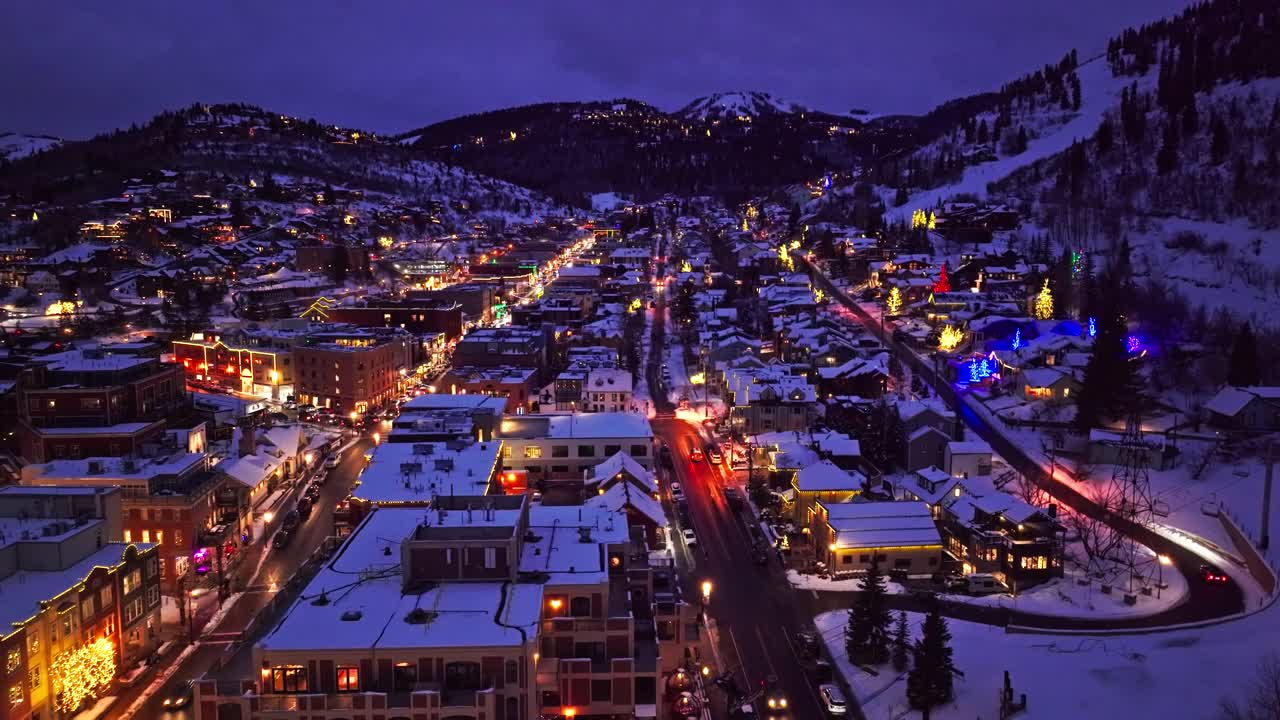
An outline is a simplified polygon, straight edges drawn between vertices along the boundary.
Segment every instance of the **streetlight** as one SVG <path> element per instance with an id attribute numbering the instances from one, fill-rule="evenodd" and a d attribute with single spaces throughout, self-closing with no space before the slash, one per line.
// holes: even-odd
<path id="1" fill-rule="evenodd" d="M 700 586 L 704 605 L 708 603 L 713 589 L 713 583 L 709 580 L 703 580 Z"/>
<path id="2" fill-rule="evenodd" d="M 1158 556 L 1158 574 L 1157 595 L 1157 599 L 1161 599 L 1161 592 L 1164 584 L 1163 581 L 1163 567 L 1172 564 L 1171 558 L 1167 555 L 1162 554 Z"/>

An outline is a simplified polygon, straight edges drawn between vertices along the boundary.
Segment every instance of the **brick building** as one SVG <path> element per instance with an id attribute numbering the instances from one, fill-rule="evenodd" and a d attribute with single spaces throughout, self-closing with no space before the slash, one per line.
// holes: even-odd
<path id="1" fill-rule="evenodd" d="M 382 328 L 331 328 L 307 336 L 294 346 L 298 401 L 322 408 L 331 408 L 340 413 L 363 413 L 388 402 L 401 391 L 404 375 L 415 366 L 415 344 L 411 335 L 402 330 Z"/>
<path id="2" fill-rule="evenodd" d="M 165 418 L 186 406 L 188 401 L 181 366 L 159 362 L 156 358 L 107 353 L 97 349 L 69 350 L 40 358 L 18 381 L 17 428 L 22 456 L 29 462 L 42 462 L 51 458 L 71 458 L 98 455 L 120 456 L 137 452 L 143 444 L 156 440 L 165 430 Z"/>

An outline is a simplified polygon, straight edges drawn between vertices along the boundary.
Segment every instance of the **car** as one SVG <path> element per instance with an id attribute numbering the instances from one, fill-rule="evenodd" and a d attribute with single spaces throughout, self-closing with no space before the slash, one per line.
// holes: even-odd
<path id="1" fill-rule="evenodd" d="M 1199 566 L 1198 575 L 1202 583 L 1210 585 L 1227 585 L 1230 581 L 1229 577 L 1224 572 L 1211 565 L 1203 564 Z"/>
<path id="2" fill-rule="evenodd" d="M 687 547 L 692 548 L 697 546 L 698 542 L 695 532 L 691 528 L 686 528 L 681 531 L 682 537 Z"/>
<path id="3" fill-rule="evenodd" d="M 670 493 L 672 498 L 677 501 L 685 500 L 685 494 L 680 483 L 678 482 L 670 482 Z"/>
<path id="4" fill-rule="evenodd" d="M 718 465 L 723 463 L 723 455 L 717 445 L 713 443 L 707 443 L 705 447 L 705 454 L 708 460 L 708 462 L 714 465 Z"/>
<path id="5" fill-rule="evenodd" d="M 282 527 L 286 530 L 290 530 L 297 526 L 300 522 L 300 517 L 298 511 L 295 509 L 291 509 L 282 517 Z"/>
<path id="6" fill-rule="evenodd" d="M 337 454 L 333 454 L 328 457 L 325 461 L 324 466 L 327 469 L 331 470 L 338 467 L 340 463 L 340 459 Z"/>
<path id="7" fill-rule="evenodd" d="M 300 518 L 304 520 L 311 514 L 312 508 L 312 501 L 305 496 L 298 499 L 296 509 Z"/>
<path id="8" fill-rule="evenodd" d="M 659 458 L 662 465 L 668 468 L 673 468 L 673 462 L 670 447 L 664 444 L 660 446 L 659 453 Z"/>
<path id="9" fill-rule="evenodd" d="M 175 711 L 186 707 L 192 701 L 194 680 L 188 680 L 178 685 L 169 695 L 163 699 L 162 704 L 163 709 L 167 712 Z"/>
<path id="10" fill-rule="evenodd" d="M 703 459 L 703 451 L 701 447 L 699 447 L 697 443 L 692 440 L 688 440 L 687 446 L 689 457 L 692 462 L 701 462 Z"/>
<path id="11" fill-rule="evenodd" d="M 738 489 L 734 487 L 725 487 L 723 491 L 723 495 L 728 505 L 734 509 L 740 509 L 743 505 L 743 499 L 742 495 Z"/>
<path id="12" fill-rule="evenodd" d="M 823 703 L 824 707 L 829 714 L 842 716 L 847 713 L 847 704 L 844 695 L 838 686 L 834 684 L 828 683 L 819 686 L 819 696 Z"/>
<path id="13" fill-rule="evenodd" d="M 321 490 L 319 482 L 317 481 L 308 486 L 304 491 L 304 498 L 311 500 L 313 502 L 319 497 Z"/>
<path id="14" fill-rule="evenodd" d="M 281 530 L 275 534 L 271 542 L 272 548 L 277 550 L 282 549 L 288 546 L 292 539 L 292 533 L 288 530 Z"/>

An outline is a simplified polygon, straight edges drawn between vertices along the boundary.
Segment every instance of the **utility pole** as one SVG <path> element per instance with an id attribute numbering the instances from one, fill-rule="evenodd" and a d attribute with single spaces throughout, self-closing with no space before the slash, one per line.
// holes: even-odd
<path id="1" fill-rule="evenodd" d="M 1274 470 L 1273 442 L 1268 441 L 1264 452 L 1265 472 L 1260 537 L 1259 545 L 1261 550 L 1267 550 L 1269 545 L 1269 520 Z"/>

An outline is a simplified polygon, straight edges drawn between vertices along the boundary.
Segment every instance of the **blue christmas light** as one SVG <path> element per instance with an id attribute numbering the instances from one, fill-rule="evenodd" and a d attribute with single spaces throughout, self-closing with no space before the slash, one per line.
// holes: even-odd
<path id="1" fill-rule="evenodd" d="M 1088 331 L 1089 337 L 1096 337 L 1097 332 L 1096 319 L 1093 317 L 1088 317 Z"/>
<path id="2" fill-rule="evenodd" d="M 1016 331 L 1012 341 L 1012 348 L 1015 352 L 1022 346 L 1021 332 L 1019 327 Z"/>
<path id="3" fill-rule="evenodd" d="M 993 374 L 989 360 L 984 358 L 981 362 L 979 368 L 979 373 L 980 377 L 985 378 L 989 377 Z"/>
<path id="4" fill-rule="evenodd" d="M 1126 337 L 1126 349 L 1129 354 L 1135 354 L 1141 351 L 1142 348 L 1140 339 L 1134 335 L 1130 335 Z"/>
<path id="5" fill-rule="evenodd" d="M 980 379 L 977 362 L 971 362 L 969 365 L 969 383 L 978 383 Z"/>

